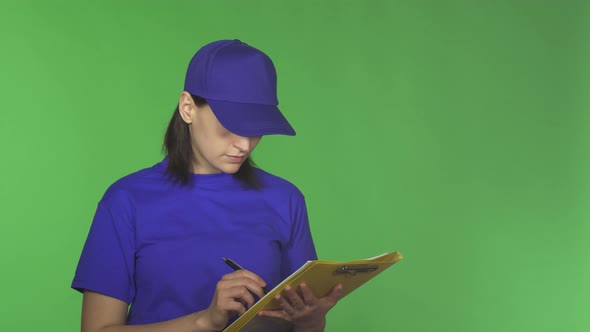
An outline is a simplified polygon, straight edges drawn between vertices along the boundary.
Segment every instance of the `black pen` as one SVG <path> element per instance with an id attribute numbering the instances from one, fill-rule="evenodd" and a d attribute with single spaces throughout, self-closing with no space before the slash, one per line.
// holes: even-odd
<path id="1" fill-rule="evenodd" d="M 228 258 L 222 257 L 222 258 L 226 264 L 236 271 L 241 270 L 243 270 L 243 268 L 238 264 L 234 261 Z M 265 294 L 266 294 L 269 292 L 265 287 L 261 287 Z"/>

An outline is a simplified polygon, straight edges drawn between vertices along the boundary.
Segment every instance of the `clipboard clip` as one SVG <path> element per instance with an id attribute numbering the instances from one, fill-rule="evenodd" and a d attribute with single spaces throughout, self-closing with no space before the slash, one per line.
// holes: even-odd
<path id="1" fill-rule="evenodd" d="M 358 264 L 354 265 L 345 265 L 338 268 L 335 272 L 337 274 L 347 274 L 351 276 L 353 276 L 357 274 L 358 273 L 367 273 L 376 271 L 379 267 L 377 264 Z"/>

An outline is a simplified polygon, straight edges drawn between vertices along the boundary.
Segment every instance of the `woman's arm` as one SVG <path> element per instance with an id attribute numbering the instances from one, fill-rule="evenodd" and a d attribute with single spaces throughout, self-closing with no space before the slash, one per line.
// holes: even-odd
<path id="1" fill-rule="evenodd" d="M 243 313 L 255 303 L 251 292 L 260 297 L 264 296 L 262 288 L 266 283 L 258 276 L 248 270 L 240 270 L 223 276 L 217 285 L 215 293 L 211 304 L 207 309 L 174 319 L 157 323 L 141 325 L 126 325 L 128 304 L 118 299 L 88 290 L 84 291 L 82 309 L 82 332 L 204 332 L 221 331 L 233 315 Z"/>
<path id="2" fill-rule="evenodd" d="M 192 314 L 168 321 L 144 325 L 126 325 L 126 321 L 128 305 L 124 302 L 114 298 L 98 293 L 90 291 L 85 291 L 83 296 L 82 315 L 82 321 L 81 332 L 160 332 L 169 331 L 188 332 L 215 331 L 209 326 L 203 311 Z"/>

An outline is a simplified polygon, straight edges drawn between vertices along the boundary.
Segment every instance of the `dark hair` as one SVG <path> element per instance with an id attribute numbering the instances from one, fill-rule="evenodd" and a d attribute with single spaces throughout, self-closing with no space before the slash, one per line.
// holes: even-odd
<path id="1" fill-rule="evenodd" d="M 180 117 L 178 104 L 168 125 L 164 139 L 163 149 L 168 159 L 168 164 L 165 173 L 174 183 L 179 183 L 184 186 L 190 183 L 193 157 L 193 152 L 189 125 Z M 253 169 L 256 166 L 249 156 L 234 175 L 238 179 L 247 187 L 252 188 L 258 188 L 259 184 Z M 196 105 L 201 106 L 207 105 L 207 101 L 202 97 L 191 95 Z"/>

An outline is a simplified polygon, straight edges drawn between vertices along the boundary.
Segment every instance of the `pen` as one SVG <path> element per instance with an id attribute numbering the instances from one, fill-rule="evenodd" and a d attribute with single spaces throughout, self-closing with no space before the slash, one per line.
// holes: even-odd
<path id="1" fill-rule="evenodd" d="M 236 271 L 241 270 L 243 270 L 243 268 L 238 264 L 234 261 L 228 258 L 222 257 L 222 258 L 226 264 Z M 266 295 L 269 291 L 265 288 L 267 287 L 262 287 L 262 289 Z"/>

